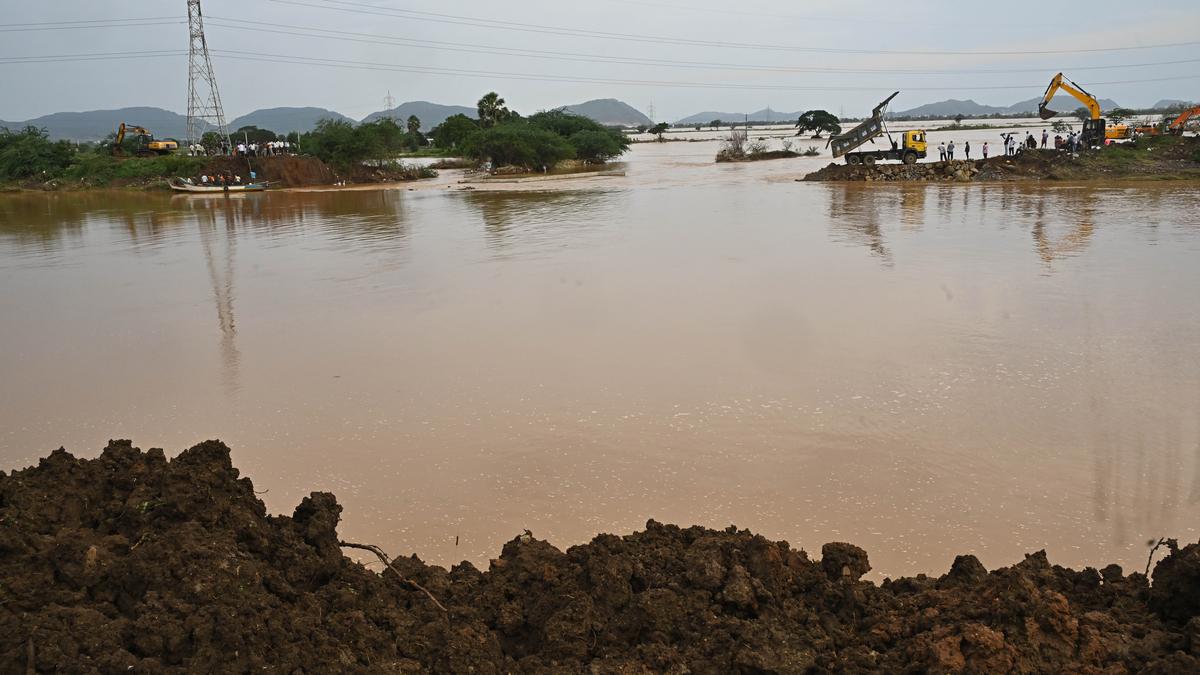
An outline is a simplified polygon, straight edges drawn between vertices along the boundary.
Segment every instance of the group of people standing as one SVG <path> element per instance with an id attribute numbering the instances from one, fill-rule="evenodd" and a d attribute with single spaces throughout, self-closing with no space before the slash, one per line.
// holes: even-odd
<path id="1" fill-rule="evenodd" d="M 242 157 L 279 156 L 288 154 L 292 154 L 292 144 L 284 140 L 277 140 L 260 143 L 256 142 L 250 143 L 238 143 L 236 147 L 236 156 Z"/>
<path id="2" fill-rule="evenodd" d="M 1018 139 L 1016 132 L 1002 133 L 1004 156 L 1014 156 L 1021 150 L 1026 149 L 1033 150 L 1039 148 L 1039 139 L 1027 130 L 1025 140 Z M 1059 134 L 1053 137 L 1053 149 L 1075 152 L 1084 149 L 1083 135 L 1072 130 L 1065 138 Z M 938 143 L 939 161 L 955 161 L 956 145 L 954 141 Z M 1049 147 L 1051 139 L 1049 131 L 1043 128 L 1040 139 L 1040 148 L 1045 149 Z M 968 141 L 962 144 L 963 153 L 967 161 L 971 159 L 971 145 Z M 989 145 L 986 141 L 982 143 L 982 158 L 986 160 L 989 156 Z"/>
<path id="3" fill-rule="evenodd" d="M 953 161 L 956 149 L 954 141 L 947 143 L 939 143 L 938 149 L 939 151 L 940 161 Z M 971 146 L 968 140 L 963 147 L 965 157 L 966 161 L 971 159 Z M 983 148 L 984 157 L 986 160 L 987 154 L 987 145 L 985 141 Z"/>
<path id="4" fill-rule="evenodd" d="M 232 155 L 240 157 L 255 157 L 278 156 L 295 154 L 293 144 L 285 140 L 277 140 L 260 143 L 256 142 L 250 143 L 238 143 L 232 147 Z M 190 156 L 208 156 L 212 155 L 225 156 L 231 154 L 227 145 L 223 141 L 218 151 L 212 151 L 204 145 L 197 143 L 187 145 Z"/>

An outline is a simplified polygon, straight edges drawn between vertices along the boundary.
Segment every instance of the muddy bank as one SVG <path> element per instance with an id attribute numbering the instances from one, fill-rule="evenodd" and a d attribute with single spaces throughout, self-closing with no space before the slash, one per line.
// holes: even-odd
<path id="1" fill-rule="evenodd" d="M 786 159 L 799 157 L 803 154 L 788 150 L 776 150 L 747 154 L 740 156 L 732 156 L 726 153 L 718 153 L 716 157 L 715 161 L 719 163 L 736 162 L 748 162 L 779 159 Z"/>
<path id="2" fill-rule="evenodd" d="M 1157 137 L 1141 139 L 1137 142 L 1117 144 L 1073 155 L 1064 151 L 1040 150 L 1026 151 L 1012 157 L 999 156 L 986 159 L 939 162 L 923 162 L 912 165 L 893 163 L 870 166 L 833 163 L 804 177 L 804 181 L 921 182 L 1017 181 L 1028 180 L 1066 180 L 1075 181 L 1121 179 L 1145 179 L 1162 180 L 1179 179 L 1200 180 L 1200 138 Z"/>
<path id="3" fill-rule="evenodd" d="M 30 469 L 0 475 L 0 672 L 480 672 L 710 673 L 903 672 L 1197 672 L 1200 662 L 1200 544 L 1173 551 L 1155 566 L 1153 587 L 1140 572 L 1126 574 L 1115 566 L 1075 571 L 1052 565 L 1042 552 L 990 573 L 972 556 L 959 556 L 945 574 L 868 583 L 859 579 L 870 567 L 867 553 L 849 543 L 824 544 L 818 561 L 802 550 L 733 528 L 721 531 L 648 523 L 645 531 L 623 537 L 604 535 L 563 552 L 527 533 L 511 540 L 484 572 L 465 562 L 448 571 L 403 556 L 381 575 L 345 558 L 336 530 L 341 510 L 332 494 L 312 493 L 289 516 L 270 516 L 220 442 L 205 442 L 168 461 L 161 449 L 144 452 L 117 440 L 96 460 L 78 460 L 60 449 Z M 397 548 L 404 542 L 373 542 Z"/>

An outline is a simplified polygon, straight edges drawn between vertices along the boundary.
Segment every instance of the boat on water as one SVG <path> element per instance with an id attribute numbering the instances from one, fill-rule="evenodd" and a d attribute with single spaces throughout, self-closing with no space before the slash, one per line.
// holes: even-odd
<path id="1" fill-rule="evenodd" d="M 259 182 L 230 185 L 201 185 L 179 178 L 169 180 L 170 187 L 177 192 L 196 194 L 226 194 L 265 191 L 269 186 L 269 182 Z"/>

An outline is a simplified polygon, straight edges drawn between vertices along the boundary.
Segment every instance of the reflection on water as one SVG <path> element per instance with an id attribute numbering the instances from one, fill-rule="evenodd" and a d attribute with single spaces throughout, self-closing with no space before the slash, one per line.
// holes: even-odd
<path id="1" fill-rule="evenodd" d="M 286 511 L 312 489 L 332 489 L 346 507 L 345 534 L 444 563 L 486 559 L 524 527 L 565 546 L 602 531 L 629 531 L 651 518 L 716 526 L 736 523 L 811 549 L 833 539 L 866 545 L 876 568 L 888 574 L 944 570 L 955 553 L 975 552 L 991 566 L 1043 547 L 1060 563 L 1144 565 L 1146 538 L 1200 536 L 1200 302 L 1200 194 L 1186 186 L 822 185 L 715 180 L 538 193 L 364 191 L 264 194 L 212 199 L 122 192 L 0 195 L 0 455 L 0 467 L 20 466 L 60 443 L 84 455 L 116 436 L 177 450 L 204 438 L 221 437 L 276 511 Z"/>
<path id="2" fill-rule="evenodd" d="M 236 232 L 232 201 L 226 200 L 222 203 L 224 207 L 224 229 L 220 230 L 213 210 L 209 210 L 207 223 L 202 217 L 198 225 L 211 285 L 220 334 L 220 347 L 222 367 L 222 385 L 228 393 L 236 393 L 238 389 L 238 374 L 240 355 L 236 343 L 236 328 L 233 309 L 234 295 L 234 261 L 236 245 Z M 215 252 L 213 239 L 219 237 L 221 250 Z"/>

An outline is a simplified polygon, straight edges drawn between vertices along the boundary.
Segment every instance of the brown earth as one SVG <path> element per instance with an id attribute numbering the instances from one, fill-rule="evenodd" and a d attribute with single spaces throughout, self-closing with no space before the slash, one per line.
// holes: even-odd
<path id="1" fill-rule="evenodd" d="M 335 172 L 322 161 L 314 157 L 296 156 L 284 156 L 282 157 L 257 157 L 253 158 L 219 157 L 212 158 L 205 167 L 204 172 L 211 174 L 226 174 L 241 175 L 245 180 L 251 169 L 257 173 L 256 180 L 265 180 L 281 186 L 292 187 L 332 184 L 335 180 Z"/>
<path id="2" fill-rule="evenodd" d="M 876 182 L 919 181 L 954 182 L 985 181 L 1142 179 L 1200 179 L 1200 137 L 1157 137 L 1140 139 L 1136 142 L 1116 144 L 1073 155 L 1069 152 L 1049 150 L 1026 150 L 1013 157 L 998 156 L 982 160 L 958 160 L 943 162 L 923 162 L 912 165 L 889 163 L 870 166 L 833 163 L 804 177 L 803 181 L 853 181 Z"/>
<path id="3" fill-rule="evenodd" d="M 733 528 L 722 531 L 648 523 L 645 531 L 622 537 L 607 534 L 563 552 L 527 533 L 510 541 L 485 572 L 465 562 L 448 571 L 403 557 L 381 576 L 344 556 L 336 530 L 341 510 L 332 494 L 312 493 L 289 516 L 268 516 L 249 479 L 240 477 L 224 444 L 210 440 L 168 460 L 160 449 L 143 453 L 126 441 L 114 441 L 94 460 L 78 460 L 60 448 L 32 468 L 0 475 L 0 672 L 267 672 L 688 673 L 961 672 L 1193 673 L 1200 671 L 1200 544 L 1173 550 L 1155 566 L 1153 587 L 1141 573 L 1124 574 L 1117 566 L 1077 571 L 1051 565 L 1042 551 L 990 573 L 972 556 L 959 556 L 945 575 L 870 583 L 859 579 L 870 567 L 866 552 L 848 543 L 825 544 L 819 562 L 791 546 Z"/>
<path id="4" fill-rule="evenodd" d="M 794 151 L 786 150 L 775 150 L 756 153 L 745 154 L 739 157 L 733 156 L 727 153 L 722 152 L 718 152 L 715 161 L 719 163 L 726 162 L 747 162 L 778 159 L 785 159 L 799 157 L 803 155 Z"/>

